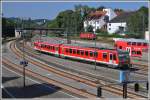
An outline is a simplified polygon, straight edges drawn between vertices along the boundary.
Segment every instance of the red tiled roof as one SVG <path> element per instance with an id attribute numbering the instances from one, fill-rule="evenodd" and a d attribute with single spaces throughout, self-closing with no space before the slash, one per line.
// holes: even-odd
<path id="1" fill-rule="evenodd" d="M 88 19 L 98 19 L 106 14 L 106 11 L 96 11 L 91 13 L 90 13 L 88 17 Z"/>

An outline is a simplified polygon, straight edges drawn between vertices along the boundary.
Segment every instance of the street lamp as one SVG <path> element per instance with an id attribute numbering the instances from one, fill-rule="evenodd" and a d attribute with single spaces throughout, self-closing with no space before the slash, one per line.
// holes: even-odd
<path id="1" fill-rule="evenodd" d="M 96 50 L 96 36 L 95 38 L 95 42 L 94 40 L 95 48 L 95 65 L 94 63 L 95 67 L 95 71 L 96 69 L 96 53 L 97 55 Z M 94 35 L 96 35 L 96 19 L 95 21 L 95 26 L 94 31 Z M 93 37 L 93 39 L 94 39 L 94 38 Z"/>
<path id="2" fill-rule="evenodd" d="M 23 86 L 25 89 L 26 84 L 25 86 L 25 68 L 28 64 L 28 63 L 25 58 L 24 43 L 25 45 L 25 38 L 23 30 L 24 28 L 24 22 L 22 17 L 22 29 L 21 29 L 23 40 L 23 59 L 20 63 L 20 65 L 23 65 Z"/>

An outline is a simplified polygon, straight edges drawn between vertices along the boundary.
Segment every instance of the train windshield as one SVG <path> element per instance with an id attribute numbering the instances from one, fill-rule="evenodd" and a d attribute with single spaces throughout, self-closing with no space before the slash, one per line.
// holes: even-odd
<path id="1" fill-rule="evenodd" d="M 131 58 L 130 57 L 128 52 L 119 52 L 119 55 L 118 56 L 120 61 L 127 61 Z"/>

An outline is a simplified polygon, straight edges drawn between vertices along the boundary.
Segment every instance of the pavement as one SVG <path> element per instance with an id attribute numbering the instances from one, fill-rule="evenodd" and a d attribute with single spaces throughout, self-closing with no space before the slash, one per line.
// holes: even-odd
<path id="1" fill-rule="evenodd" d="M 2 91 L 2 98 L 77 98 L 77 97 L 71 94 L 63 92 L 62 89 L 56 86 L 42 82 L 38 80 L 30 79 L 32 78 L 26 77 L 25 83 L 26 81 L 26 87 L 23 87 L 23 78 L 21 74 L 13 71 L 14 70 L 9 69 L 5 66 L 3 66 L 2 69 L 2 87 L 1 85 Z"/>

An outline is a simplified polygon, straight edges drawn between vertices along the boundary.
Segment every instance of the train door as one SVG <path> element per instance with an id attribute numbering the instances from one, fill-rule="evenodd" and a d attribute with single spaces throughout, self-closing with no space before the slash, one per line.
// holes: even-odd
<path id="1" fill-rule="evenodd" d="M 113 64 L 113 54 L 111 53 L 109 53 L 109 64 Z"/>
<path id="2" fill-rule="evenodd" d="M 59 53 L 58 48 L 59 47 L 55 47 L 55 54 L 58 54 Z"/>
<path id="3" fill-rule="evenodd" d="M 126 51 L 128 51 L 130 56 L 131 56 L 131 47 L 126 47 Z"/>

